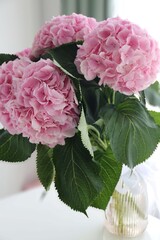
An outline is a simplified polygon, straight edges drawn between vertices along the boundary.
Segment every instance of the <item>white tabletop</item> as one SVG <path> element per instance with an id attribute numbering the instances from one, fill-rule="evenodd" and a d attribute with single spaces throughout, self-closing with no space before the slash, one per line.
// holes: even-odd
<path id="1" fill-rule="evenodd" d="M 121 238 L 111 235 L 104 230 L 104 212 L 93 208 L 89 208 L 87 212 L 89 217 L 88 218 L 83 214 L 73 211 L 67 206 L 58 199 L 57 194 L 54 188 L 49 191 L 45 198 L 41 199 L 42 194 L 44 191 L 41 187 L 26 192 L 15 195 L 6 199 L 0 200 L 0 240 L 120 240 Z M 134 238 L 134 240 L 160 240 L 160 222 L 157 218 L 149 217 L 149 222 L 148 227 L 145 233 L 138 238 Z"/>

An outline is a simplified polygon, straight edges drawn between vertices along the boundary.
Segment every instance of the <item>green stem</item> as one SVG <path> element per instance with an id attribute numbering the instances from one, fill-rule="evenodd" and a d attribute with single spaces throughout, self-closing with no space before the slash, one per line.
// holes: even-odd
<path id="1" fill-rule="evenodd" d="M 107 98 L 109 104 L 111 104 L 110 97 Z"/>
<path id="2" fill-rule="evenodd" d="M 130 193 L 127 192 L 126 194 L 121 194 L 116 190 L 115 190 L 112 197 L 115 202 L 115 209 L 117 214 L 118 222 L 118 228 L 120 233 L 124 233 L 125 229 L 125 223 L 123 222 L 124 214 L 125 214 L 124 209 L 124 203 L 125 205 L 125 209 L 129 208 L 128 207 L 132 209 L 143 219 L 145 219 L 145 215 L 137 205 L 133 197 Z M 128 203 L 128 206 L 125 204 Z"/>
<path id="3" fill-rule="evenodd" d="M 106 141 L 104 142 L 101 140 L 100 135 L 98 131 L 99 130 L 96 130 L 93 126 L 89 125 L 88 127 L 88 131 L 91 136 L 93 141 L 97 144 L 98 147 L 104 151 L 106 151 L 106 150 L 108 146 Z"/>
<path id="4" fill-rule="evenodd" d="M 118 225 L 119 233 L 123 233 L 124 228 L 123 217 L 123 213 L 124 215 L 123 210 L 123 202 L 121 200 L 121 194 L 119 194 L 119 192 L 115 190 L 112 197 L 113 197 L 113 198 L 115 202 L 115 208 L 117 215 L 118 221 Z"/>
<path id="5" fill-rule="evenodd" d="M 115 104 L 115 97 L 116 93 L 117 92 L 113 91 L 112 102 L 112 104 Z"/>

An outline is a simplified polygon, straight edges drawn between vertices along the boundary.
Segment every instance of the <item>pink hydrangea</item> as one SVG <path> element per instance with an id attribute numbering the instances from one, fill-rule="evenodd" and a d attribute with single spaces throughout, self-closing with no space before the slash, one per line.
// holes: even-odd
<path id="1" fill-rule="evenodd" d="M 97 22 L 94 18 L 90 18 L 80 14 L 73 13 L 72 15 L 65 15 L 54 17 L 52 20 L 45 23 L 40 30 L 36 35 L 33 43 L 31 56 L 36 57 L 37 57 L 41 54 L 44 53 L 45 49 L 52 48 L 56 47 L 63 44 L 76 41 L 83 40 L 86 35 L 91 32 L 91 30 L 97 26 Z"/>
<path id="2" fill-rule="evenodd" d="M 19 82 L 22 78 L 23 73 L 24 69 L 29 63 L 29 61 L 25 61 L 17 59 L 13 61 L 9 61 L 8 63 L 3 63 L 0 67 L 0 121 L 5 128 L 12 134 L 18 134 L 20 133 L 17 128 L 17 121 L 11 116 L 14 115 L 15 107 L 15 88 L 14 84 L 17 80 Z"/>
<path id="3" fill-rule="evenodd" d="M 66 137 L 72 137 L 75 133 L 77 124 L 79 117 L 78 103 L 76 101 L 74 90 L 68 77 L 59 68 L 55 66 L 51 60 L 41 60 L 37 62 L 27 62 L 26 66 L 24 67 L 21 75 L 19 75 L 19 68 L 16 68 L 15 74 L 9 75 L 6 71 L 4 79 L 8 79 L 9 83 L 8 98 L 4 96 L 0 97 L 0 103 L 4 104 L 4 111 L 1 112 L 0 121 L 3 119 L 2 125 L 12 134 L 15 133 L 22 133 L 24 137 L 28 137 L 31 143 L 41 143 L 53 147 L 58 144 L 64 145 Z M 5 65 L 7 66 L 11 64 L 13 69 L 14 62 L 11 62 Z M 13 129 L 7 127 L 11 125 Z M 8 114 L 7 119 L 4 115 Z M 24 61 L 24 59 L 18 61 Z"/>
<path id="4" fill-rule="evenodd" d="M 21 58 L 25 57 L 30 58 L 31 52 L 31 48 L 27 48 L 21 51 L 16 53 L 16 55 L 20 58 Z"/>
<path id="5" fill-rule="evenodd" d="M 123 20 L 119 18 L 110 18 L 100 23 L 88 36 L 78 51 L 75 63 L 79 72 L 83 74 L 87 80 L 93 80 L 97 76 L 100 78 L 99 85 L 107 85 L 116 91 L 129 95 L 136 93 L 145 89 L 152 84 L 156 80 L 156 76 L 160 68 L 160 52 L 157 42 L 149 36 L 147 32 L 136 25 L 127 20 Z"/>

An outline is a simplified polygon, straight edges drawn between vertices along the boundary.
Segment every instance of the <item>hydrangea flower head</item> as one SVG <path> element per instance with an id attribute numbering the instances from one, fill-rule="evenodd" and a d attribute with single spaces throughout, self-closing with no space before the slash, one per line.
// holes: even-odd
<path id="1" fill-rule="evenodd" d="M 47 49 L 56 47 L 66 43 L 83 40 L 86 35 L 91 32 L 91 30 L 97 26 L 97 23 L 95 19 L 79 14 L 74 13 L 70 15 L 65 15 L 54 17 L 50 21 L 46 22 L 35 36 L 32 48 L 31 56 L 33 57 L 37 57 L 41 54 Z"/>
<path id="2" fill-rule="evenodd" d="M 93 80 L 97 75 L 100 79 L 99 84 L 107 85 L 116 91 L 129 95 L 136 93 L 145 89 L 156 81 L 156 76 L 160 69 L 160 50 L 156 41 L 144 30 L 135 24 L 132 23 L 127 20 L 123 20 L 119 18 L 110 18 L 100 23 L 88 36 L 78 51 L 77 57 L 75 63 L 79 72 L 83 74 L 87 80 Z"/>
<path id="3" fill-rule="evenodd" d="M 55 66 L 51 60 L 44 60 L 42 59 L 36 62 L 27 61 L 25 57 L 21 59 L 16 59 L 15 61 L 4 64 L 0 67 L 0 88 L 4 93 L 0 98 L 0 107 L 4 109 L 0 109 L 0 120 L 5 128 L 12 134 L 18 134 L 22 133 L 23 137 L 28 137 L 31 143 L 44 144 L 53 147 L 58 144 L 65 145 L 65 138 L 74 136 L 79 116 L 78 104 L 76 101 L 75 93 L 68 76 L 63 73 L 59 68 Z"/>
<path id="4" fill-rule="evenodd" d="M 26 66 L 30 64 L 30 61 L 15 59 L 14 61 L 10 61 L 7 63 L 3 63 L 0 67 L 0 121 L 5 128 L 12 134 L 18 134 L 20 133 L 17 128 L 17 122 L 14 116 L 16 107 L 15 104 L 16 95 L 15 92 L 15 85 L 17 80 L 19 84 L 22 79 L 23 73 Z"/>

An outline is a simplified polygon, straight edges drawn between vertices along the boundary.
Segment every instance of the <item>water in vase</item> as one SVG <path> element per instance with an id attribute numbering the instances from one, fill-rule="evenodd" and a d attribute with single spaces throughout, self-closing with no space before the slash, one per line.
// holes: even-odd
<path id="1" fill-rule="evenodd" d="M 147 192 L 145 184 L 141 178 L 136 172 L 129 170 L 123 175 L 121 177 L 112 196 L 105 212 L 106 221 L 105 225 L 108 231 L 119 236 L 134 237 L 142 233 L 146 228 L 148 221 L 148 201 Z"/>

